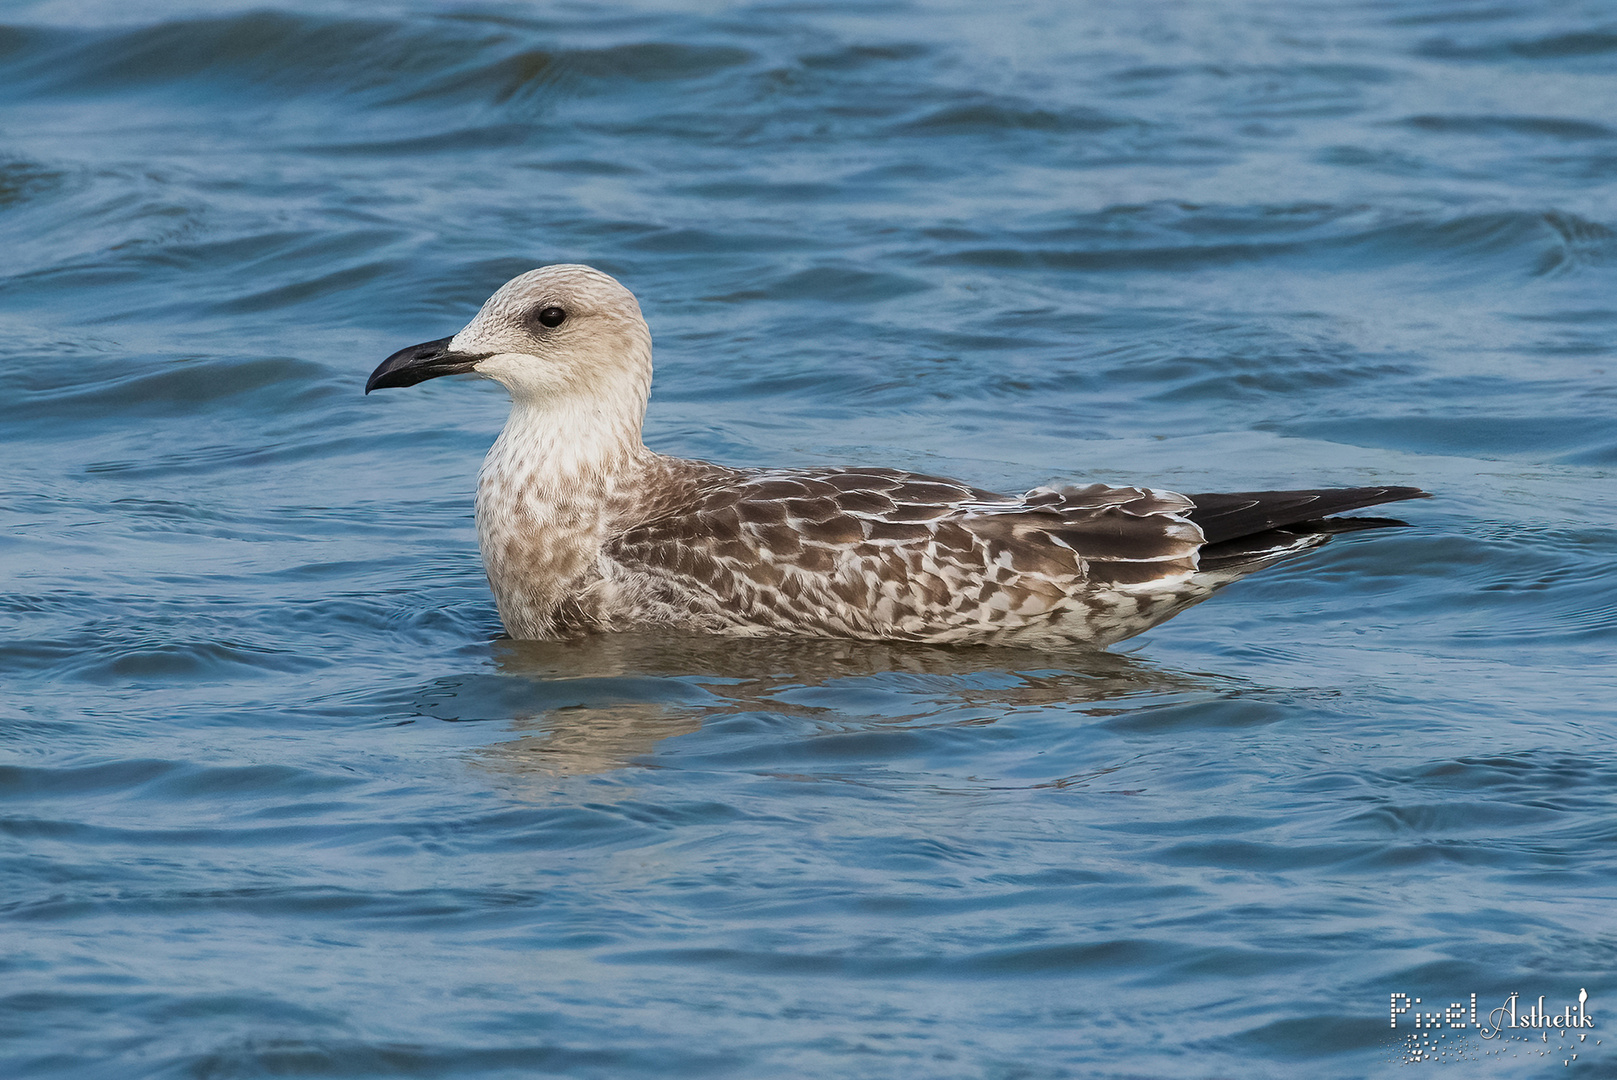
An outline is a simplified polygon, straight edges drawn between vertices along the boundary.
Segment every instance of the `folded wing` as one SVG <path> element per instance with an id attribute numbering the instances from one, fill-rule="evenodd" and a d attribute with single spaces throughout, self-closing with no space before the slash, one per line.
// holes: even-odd
<path id="1" fill-rule="evenodd" d="M 705 466 L 673 481 L 689 486 L 679 497 L 665 497 L 661 516 L 629 529 L 608 545 L 608 553 L 672 609 L 668 617 L 742 621 L 762 632 L 810 625 L 830 634 L 952 640 L 1013 633 L 1044 622 L 1069 620 L 1118 590 L 1142 595 L 1157 587 L 1180 588 L 1195 573 L 1202 532 L 1187 516 L 1195 505 L 1182 495 L 1139 488 L 1049 487 L 1010 497 L 946 479 L 885 469 L 738 472 Z"/>

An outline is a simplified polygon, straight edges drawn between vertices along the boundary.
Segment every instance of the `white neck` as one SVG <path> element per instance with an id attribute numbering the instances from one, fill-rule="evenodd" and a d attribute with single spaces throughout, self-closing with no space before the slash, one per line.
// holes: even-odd
<path id="1" fill-rule="evenodd" d="M 563 488 L 576 495 L 582 486 L 599 483 L 644 449 L 639 436 L 644 405 L 631 412 L 605 410 L 601 401 L 566 399 L 541 402 L 515 401 L 505 425 L 486 458 L 480 479 L 480 490 L 491 482 L 529 484 L 544 490 Z"/>
<path id="2" fill-rule="evenodd" d="M 557 606 L 578 596 L 599 576 L 598 559 L 616 497 L 652 456 L 640 439 L 646 400 L 645 380 L 624 377 L 618 387 L 596 386 L 591 394 L 569 393 L 538 399 L 524 394 L 515 398 L 507 423 L 485 459 L 479 478 L 475 516 L 485 565 L 506 629 L 515 636 L 534 637 L 551 634 Z"/>

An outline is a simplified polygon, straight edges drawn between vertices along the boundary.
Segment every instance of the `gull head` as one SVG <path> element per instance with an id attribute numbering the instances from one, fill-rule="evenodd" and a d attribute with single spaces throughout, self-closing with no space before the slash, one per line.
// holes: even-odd
<path id="1" fill-rule="evenodd" d="M 609 275 L 583 265 L 552 265 L 524 273 L 499 288 L 465 327 L 453 336 L 399 350 L 376 368 L 367 382 L 366 393 L 379 388 L 410 386 L 442 375 L 472 373 L 502 382 L 518 405 L 539 405 L 568 399 L 628 396 L 643 403 L 650 389 L 651 337 L 634 295 Z"/>

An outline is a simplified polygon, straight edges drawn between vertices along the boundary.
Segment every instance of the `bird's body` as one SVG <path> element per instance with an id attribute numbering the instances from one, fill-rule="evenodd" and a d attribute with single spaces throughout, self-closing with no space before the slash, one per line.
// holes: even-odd
<path id="1" fill-rule="evenodd" d="M 654 624 L 732 635 L 783 634 L 938 642 L 1107 645 L 1143 631 L 1241 576 L 1323 543 L 1333 532 L 1392 523 L 1373 519 L 1324 519 L 1324 515 L 1425 494 L 1409 487 L 1189 496 L 1137 487 L 1044 487 L 1011 497 L 950 480 L 881 468 L 746 470 L 662 456 L 645 447 L 639 435 L 650 386 L 650 336 L 632 295 L 613 279 L 586 267 L 560 266 L 531 272 L 503 286 L 459 335 L 398 352 L 374 372 L 367 390 L 466 370 L 496 378 L 513 390 L 512 415 L 487 457 L 478 484 L 477 525 L 485 566 L 506 630 L 516 638 L 544 638 Z"/>

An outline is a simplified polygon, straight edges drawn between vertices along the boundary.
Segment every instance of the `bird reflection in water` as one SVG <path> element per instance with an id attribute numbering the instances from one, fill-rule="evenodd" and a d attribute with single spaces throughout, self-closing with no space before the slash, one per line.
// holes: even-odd
<path id="1" fill-rule="evenodd" d="M 1251 690 L 1228 677 L 1172 671 L 1126 655 L 1078 649 L 1069 652 L 997 648 L 949 648 L 906 643 L 772 638 L 734 639 L 662 631 L 597 635 L 562 641 L 496 640 L 492 647 L 493 669 L 436 680 L 416 703 L 421 713 L 447 721 L 506 722 L 518 736 L 480 749 L 478 763 L 495 771 L 561 776 L 598 774 L 629 766 L 657 768 L 667 741 L 718 721 L 756 719 L 759 726 L 789 724 L 830 733 L 990 725 L 1018 711 L 1056 707 L 1073 710 L 1075 722 L 1139 712 L 1142 696 L 1166 702 L 1222 697 Z"/>

